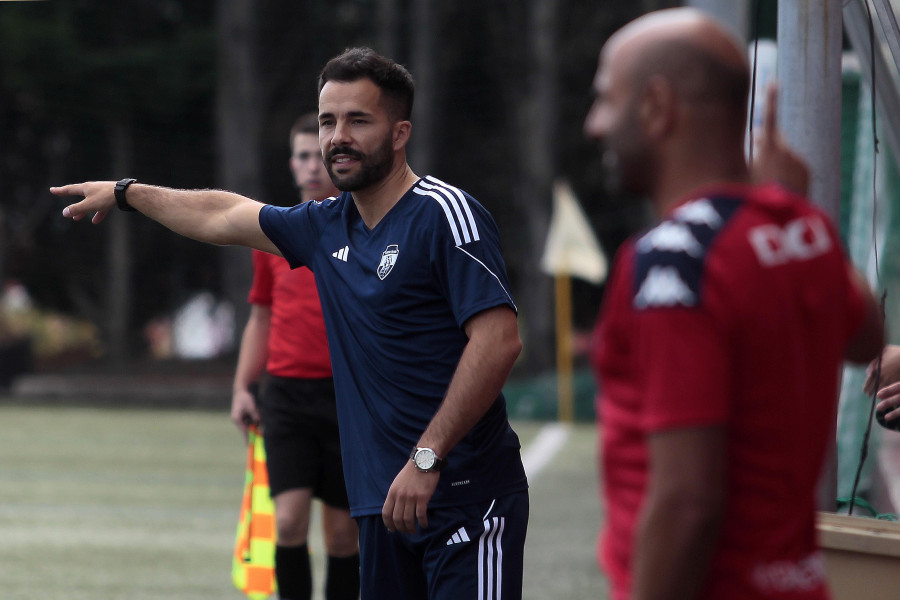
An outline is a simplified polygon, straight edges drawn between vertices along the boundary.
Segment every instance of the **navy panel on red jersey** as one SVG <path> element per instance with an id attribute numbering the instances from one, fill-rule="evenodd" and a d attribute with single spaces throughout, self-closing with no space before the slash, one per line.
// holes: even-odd
<path id="1" fill-rule="evenodd" d="M 665 306 L 695 306 L 700 303 L 705 259 L 711 244 L 740 204 L 736 198 L 702 198 L 674 211 L 671 219 L 665 221 L 636 240 L 635 305 L 637 309 Z"/>

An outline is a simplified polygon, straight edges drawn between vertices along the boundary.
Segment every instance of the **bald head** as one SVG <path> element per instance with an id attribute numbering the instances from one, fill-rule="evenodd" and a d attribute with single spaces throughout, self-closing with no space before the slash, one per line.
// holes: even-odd
<path id="1" fill-rule="evenodd" d="M 742 179 L 746 168 L 742 146 L 746 121 L 749 68 L 742 47 L 728 30 L 700 11 L 689 9 L 672 9 L 653 12 L 630 23 L 612 36 L 603 48 L 594 85 L 595 99 L 585 122 L 585 134 L 601 143 L 606 180 L 612 190 L 621 189 L 662 198 L 669 198 L 672 192 L 709 180 Z"/>
<path id="2" fill-rule="evenodd" d="M 637 19 L 615 33 L 603 49 L 604 59 L 618 62 L 634 89 L 640 89 L 651 77 L 658 76 L 665 78 L 677 93 L 680 101 L 689 104 L 705 104 L 706 110 L 715 105 L 729 109 L 740 118 L 742 128 L 750 84 L 748 63 L 744 51 L 731 32 L 716 21 L 696 9 L 680 8 L 654 12 Z"/>

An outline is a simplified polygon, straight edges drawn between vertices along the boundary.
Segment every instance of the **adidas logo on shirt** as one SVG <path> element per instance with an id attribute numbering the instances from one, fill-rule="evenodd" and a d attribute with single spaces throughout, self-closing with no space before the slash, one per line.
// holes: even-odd
<path id="1" fill-rule="evenodd" d="M 344 247 L 332 253 L 332 257 L 347 263 L 349 251 L 349 246 L 344 246 Z"/>
<path id="2" fill-rule="evenodd" d="M 471 541 L 464 527 L 460 527 L 458 531 L 446 542 L 446 545 L 451 545 Z"/>

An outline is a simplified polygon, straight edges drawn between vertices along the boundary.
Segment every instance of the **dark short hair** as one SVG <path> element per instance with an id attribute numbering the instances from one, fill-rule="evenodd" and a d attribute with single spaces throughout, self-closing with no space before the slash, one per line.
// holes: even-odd
<path id="1" fill-rule="evenodd" d="M 367 78 L 378 86 L 387 102 L 386 109 L 395 121 L 410 120 L 414 97 L 415 86 L 413 78 L 406 68 L 366 47 L 347 48 L 342 54 L 328 61 L 319 76 L 318 87 L 319 94 L 327 81 L 352 82 Z"/>
<path id="2" fill-rule="evenodd" d="M 295 136 L 301 134 L 307 134 L 318 135 L 318 115 L 314 112 L 310 112 L 302 115 L 295 121 L 290 131 L 289 144 L 292 150 Z"/>

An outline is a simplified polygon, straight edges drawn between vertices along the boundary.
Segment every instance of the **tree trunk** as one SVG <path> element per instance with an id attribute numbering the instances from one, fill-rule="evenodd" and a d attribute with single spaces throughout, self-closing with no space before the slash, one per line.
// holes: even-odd
<path id="1" fill-rule="evenodd" d="M 438 28 L 436 22 L 437 0 L 417 0 L 413 3 L 412 14 L 412 73 L 416 80 L 416 98 L 413 110 L 413 133 L 410 143 L 410 163 L 413 170 L 421 176 L 429 174 L 434 167 L 435 119 L 436 101 L 436 76 L 438 72 L 436 53 Z"/>
<path id="2" fill-rule="evenodd" d="M 538 270 L 550 221 L 552 201 L 552 184 L 556 171 L 555 158 L 556 116 L 559 112 L 555 61 L 558 0 L 533 0 L 529 7 L 528 50 L 533 67 L 529 72 L 527 88 L 518 105 L 516 129 L 521 173 L 516 198 L 525 227 L 525 243 L 518 253 L 521 264 L 520 273 L 533 273 L 520 281 L 518 298 L 522 315 L 527 326 L 524 330 L 524 367 L 530 372 L 545 370 L 554 365 L 554 326 L 553 279 Z"/>
<path id="3" fill-rule="evenodd" d="M 9 250 L 9 236 L 7 232 L 7 223 L 6 212 L 2 206 L 0 206 L 0 295 L 2 295 L 4 287 L 8 277 L 7 272 L 7 258 Z M 2 189 L 2 181 L 0 181 L 0 189 Z M 2 177 L 2 170 L 0 170 L 0 177 Z"/>
<path id="4" fill-rule="evenodd" d="M 258 78 L 255 1 L 251 0 L 219 0 L 216 19 L 218 64 L 217 101 L 217 142 L 219 158 L 218 179 L 220 187 L 254 198 L 262 198 L 260 155 L 261 119 L 260 86 Z M 236 331 L 241 329 L 249 314 L 246 297 L 252 278 L 252 263 L 250 250 L 239 247 L 226 247 L 221 249 L 220 258 L 223 295 L 235 308 Z"/>
<path id="5" fill-rule="evenodd" d="M 130 355 L 129 333 L 132 314 L 133 298 L 132 276 L 133 268 L 131 237 L 132 215 L 116 210 L 110 217 L 110 227 L 107 239 L 107 276 L 105 324 L 107 343 L 107 359 L 112 367 L 119 370 L 124 369 Z M 113 152 L 112 172 L 117 176 L 131 172 L 133 163 L 133 133 L 129 119 L 121 118 L 111 124 L 110 137 L 110 146 Z"/>
<path id="6" fill-rule="evenodd" d="M 399 33 L 397 0 L 379 0 L 377 8 L 377 42 L 378 46 L 377 51 L 383 55 L 398 60 L 399 44 Z"/>

